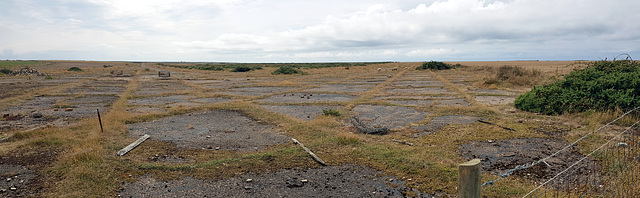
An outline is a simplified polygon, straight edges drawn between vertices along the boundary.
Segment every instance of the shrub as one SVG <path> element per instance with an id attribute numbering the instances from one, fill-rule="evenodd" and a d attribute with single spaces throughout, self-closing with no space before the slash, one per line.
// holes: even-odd
<path id="1" fill-rule="evenodd" d="M 225 69 L 223 66 L 219 65 L 211 65 L 207 64 L 205 65 L 198 65 L 194 67 L 187 67 L 185 68 L 194 69 L 205 70 L 220 71 L 224 71 Z"/>
<path id="2" fill-rule="evenodd" d="M 425 62 L 420 66 L 415 69 L 418 70 L 424 70 L 428 69 L 435 70 L 444 70 L 451 69 L 454 67 L 450 65 L 442 62 L 432 61 L 429 62 Z"/>
<path id="3" fill-rule="evenodd" d="M 290 66 L 281 66 L 280 68 L 271 73 L 274 75 L 285 74 L 303 74 L 305 73 L 297 69 Z"/>
<path id="4" fill-rule="evenodd" d="M 542 86 L 535 87 L 530 91 L 517 97 L 514 103 L 516 108 L 527 111 L 551 115 L 566 113 L 582 112 L 592 110 L 602 111 L 613 110 L 625 110 L 633 108 L 640 105 L 640 63 L 629 60 L 619 60 L 617 61 L 599 61 L 591 63 L 585 68 L 581 70 L 576 70 L 565 76 L 564 79 L 555 83 Z"/>
<path id="5" fill-rule="evenodd" d="M 235 67 L 232 71 L 233 72 L 247 72 L 252 70 L 252 68 L 251 67 L 243 66 L 237 66 L 239 67 Z"/>
<path id="6" fill-rule="evenodd" d="M 82 72 L 83 70 L 81 68 L 77 67 L 72 67 L 67 70 L 69 71 Z"/>
<path id="7" fill-rule="evenodd" d="M 339 116 L 341 115 L 339 111 L 331 109 L 324 109 L 322 110 L 324 115 L 329 116 Z"/>
<path id="8" fill-rule="evenodd" d="M 12 71 L 8 69 L 4 68 L 2 69 L 0 69 L 0 73 L 2 73 L 6 75 L 8 75 L 12 74 Z"/>

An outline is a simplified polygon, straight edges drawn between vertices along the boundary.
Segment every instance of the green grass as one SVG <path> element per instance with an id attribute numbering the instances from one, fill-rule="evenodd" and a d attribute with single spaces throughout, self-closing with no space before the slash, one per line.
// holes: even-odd
<path id="1" fill-rule="evenodd" d="M 33 65 L 37 65 L 41 63 L 42 62 L 34 61 L 0 61 L 0 68 L 4 68 L 19 67 L 29 66 Z"/>

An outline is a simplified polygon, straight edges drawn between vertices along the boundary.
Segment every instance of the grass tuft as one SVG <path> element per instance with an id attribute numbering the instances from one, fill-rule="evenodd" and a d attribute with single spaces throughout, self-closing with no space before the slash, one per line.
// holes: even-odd
<path id="1" fill-rule="evenodd" d="M 324 109 L 322 110 L 324 115 L 327 116 L 336 116 L 336 117 L 341 115 L 339 111 L 338 110 L 328 109 Z"/>

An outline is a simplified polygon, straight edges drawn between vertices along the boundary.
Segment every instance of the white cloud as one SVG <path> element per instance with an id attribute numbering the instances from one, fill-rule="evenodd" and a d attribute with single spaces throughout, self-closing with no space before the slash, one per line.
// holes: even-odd
<path id="1" fill-rule="evenodd" d="M 453 55 L 459 53 L 454 50 L 448 49 L 439 48 L 437 49 L 417 49 L 409 51 L 409 52 L 405 54 L 410 57 L 432 57 L 436 56 Z"/>
<path id="2" fill-rule="evenodd" d="M 555 54 L 582 59 L 613 55 L 599 53 L 622 51 L 633 55 L 640 50 L 634 43 L 640 42 L 640 23 L 632 23 L 640 18 L 634 9 L 640 6 L 640 2 L 617 0 L 604 2 L 597 0 L 407 0 L 394 2 L 362 0 L 345 1 L 331 0 L 324 1 L 240 0 L 197 0 L 191 1 L 169 0 L 91 0 L 87 1 L 75 0 L 47 2 L 25 0 L 0 2 L 3 11 L 0 15 L 0 49 L 14 49 L 13 57 L 39 59 L 33 56 L 57 52 L 56 57 L 64 57 L 64 52 L 70 54 L 87 54 L 73 51 L 93 51 L 98 46 L 112 46 L 116 48 L 100 48 L 100 52 L 113 51 L 110 59 L 138 58 L 144 60 L 163 60 L 168 59 L 222 61 L 318 61 L 388 59 L 403 61 L 438 58 L 453 60 L 464 60 L 486 58 L 494 60 L 511 59 L 563 59 Z M 129 49 L 136 53 L 118 53 L 117 49 Z M 555 50 L 563 52 L 548 53 Z"/>

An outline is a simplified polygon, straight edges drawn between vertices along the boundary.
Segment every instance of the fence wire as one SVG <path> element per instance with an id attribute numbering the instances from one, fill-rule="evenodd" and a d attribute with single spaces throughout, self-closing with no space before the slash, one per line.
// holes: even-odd
<path id="1" fill-rule="evenodd" d="M 622 141 L 626 140 L 636 146 L 637 140 L 633 133 L 628 137 L 623 136 L 636 127 L 640 120 L 638 120 L 631 126 L 627 128 L 590 153 L 574 163 L 547 181 L 539 185 L 524 196 L 525 197 L 532 195 L 544 186 L 547 187 L 533 197 L 538 197 L 547 193 L 553 188 L 555 198 L 560 194 L 564 196 L 574 194 L 580 194 L 580 197 L 591 196 L 590 192 L 594 194 L 609 195 L 614 192 L 614 195 L 623 195 L 618 192 L 619 187 L 623 187 L 618 182 L 625 183 L 637 180 L 637 174 L 632 175 L 626 174 L 635 162 L 634 171 L 637 166 L 637 160 L 639 155 L 637 149 L 630 148 L 628 143 L 624 146 L 611 144 L 620 139 Z M 604 175 L 597 174 L 596 182 L 588 182 L 589 178 L 585 181 L 580 181 L 580 178 L 572 180 L 567 179 L 573 177 L 581 177 L 576 168 L 578 164 L 587 163 L 588 157 L 596 158 L 600 158 L 603 163 L 600 168 L 609 169 Z M 636 176 L 635 178 L 625 178 L 620 176 Z M 597 170 L 593 169 L 589 172 L 595 173 Z M 562 190 L 561 185 L 568 187 Z M 636 154 L 633 158 L 629 158 L 626 156 L 632 156 Z M 554 185 L 547 185 L 551 183 L 552 181 Z M 635 195 L 633 194 L 623 194 L 626 195 Z M 640 194 L 635 194 L 636 196 L 640 196 Z M 615 185 L 616 189 L 612 189 Z M 592 162 L 595 166 L 595 161 Z M 565 192 L 557 191 L 564 190 Z"/>
<path id="2" fill-rule="evenodd" d="M 640 106 L 626 112 L 622 115 L 610 122 L 593 131 L 586 134 L 574 142 L 570 144 L 550 155 L 542 159 L 526 164 L 518 165 L 512 169 L 508 170 L 501 174 L 497 173 L 492 173 L 499 176 L 496 180 L 488 181 L 482 184 L 482 186 L 491 185 L 500 180 L 507 177 L 516 172 L 522 170 L 530 168 L 539 164 L 543 163 L 548 166 L 550 165 L 545 161 L 574 146 L 579 142 L 608 126 L 616 122 L 634 111 L 640 109 Z"/>
<path id="3" fill-rule="evenodd" d="M 524 197 L 534 196 L 535 197 L 604 197 L 640 197 L 640 170 L 640 151 L 639 132 L 637 126 L 640 121 L 640 119 L 587 155 L 583 157 L 527 193 Z M 492 185 L 516 172 L 530 168 L 542 163 L 549 167 L 547 160 L 572 147 L 595 133 L 616 122 L 633 112 L 639 110 L 640 106 L 626 112 L 612 121 L 584 135 L 572 143 L 544 158 L 530 163 L 518 165 L 513 168 L 500 174 L 494 173 L 500 177 L 495 180 L 487 181 L 482 186 Z"/>

